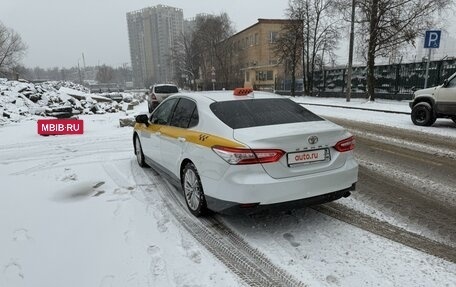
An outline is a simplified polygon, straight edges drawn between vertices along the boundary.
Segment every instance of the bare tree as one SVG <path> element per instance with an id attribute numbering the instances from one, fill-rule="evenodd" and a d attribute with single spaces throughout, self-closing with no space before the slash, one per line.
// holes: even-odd
<path id="1" fill-rule="evenodd" d="M 206 15 L 201 17 L 197 17 L 195 30 L 193 34 L 192 45 L 198 52 L 199 67 L 201 71 L 202 80 L 204 81 L 204 85 L 207 86 L 211 78 L 212 67 L 214 67 L 216 71 L 216 78 L 225 79 L 226 83 L 230 81 L 231 75 L 226 61 L 224 61 L 224 50 L 219 48 L 226 44 L 220 44 L 234 34 L 234 29 L 228 15 L 224 13 L 221 14 L 216 16 L 212 15 Z"/>
<path id="2" fill-rule="evenodd" d="M 98 71 L 96 75 L 96 79 L 101 83 L 110 83 L 112 80 L 114 75 L 114 71 L 113 68 L 105 65 L 103 65 L 98 68 Z"/>
<path id="3" fill-rule="evenodd" d="M 313 94 L 313 81 L 315 69 L 317 65 L 322 66 L 326 55 L 330 57 L 334 55 L 334 51 L 337 47 L 339 36 L 339 31 L 341 20 L 337 15 L 334 5 L 335 1 L 327 0 L 290 0 L 287 12 L 290 19 L 303 21 L 302 31 L 303 35 L 302 40 L 302 58 L 304 90 L 309 94 Z"/>
<path id="4" fill-rule="evenodd" d="M 367 60 L 367 95 L 370 101 L 375 101 L 375 77 L 374 73 L 375 61 L 377 57 L 387 57 L 398 50 L 406 44 L 414 44 L 415 39 L 423 34 L 425 30 L 435 25 L 436 15 L 444 9 L 454 4 L 450 1 L 444 0 L 357 0 L 357 21 L 360 30 L 356 33 L 362 51 Z"/>
<path id="5" fill-rule="evenodd" d="M 27 48 L 20 35 L 12 29 L 5 27 L 0 21 L 0 71 L 10 69 L 17 65 L 24 55 Z"/>
<path id="6" fill-rule="evenodd" d="M 231 43 L 225 40 L 229 38 L 234 32 L 231 21 L 226 13 L 218 15 L 198 15 L 195 20 L 194 26 L 192 29 L 184 31 L 176 42 L 171 54 L 171 61 L 176 68 L 176 72 L 175 79 L 182 82 L 181 77 L 188 78 L 192 84 L 194 89 L 196 89 L 195 83 L 198 79 L 203 85 L 202 89 L 206 89 L 211 80 L 211 76 L 212 66 L 217 70 L 217 79 L 222 79 L 222 82 L 226 83 L 230 81 L 233 75 L 231 65 L 232 54 Z"/>
<path id="7" fill-rule="evenodd" d="M 189 29 L 188 31 L 184 31 L 176 42 L 172 52 L 172 61 L 176 69 L 177 74 L 175 76 L 177 82 L 183 81 L 182 77 L 189 81 L 183 84 L 189 84 L 192 90 L 196 90 L 196 81 L 199 76 L 199 53 L 200 53 L 192 40 L 194 31 Z"/>
<path id="8" fill-rule="evenodd" d="M 127 81 L 131 81 L 132 77 L 131 67 L 127 66 L 129 65 L 125 63 L 120 66 L 114 69 L 113 74 L 113 78 L 114 82 L 122 86 L 125 86 L 125 84 Z"/>
<path id="9" fill-rule="evenodd" d="M 281 31 L 277 40 L 273 47 L 273 53 L 277 56 L 280 63 L 285 63 L 285 66 L 290 69 L 291 79 L 291 96 L 295 96 L 296 73 L 299 68 L 302 56 L 303 40 L 303 21 L 299 20 L 291 20 L 286 24 L 284 25 L 282 31 Z"/>

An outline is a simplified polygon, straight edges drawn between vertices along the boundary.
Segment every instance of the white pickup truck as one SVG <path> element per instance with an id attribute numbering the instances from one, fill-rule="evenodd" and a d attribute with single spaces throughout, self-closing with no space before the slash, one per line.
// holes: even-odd
<path id="1" fill-rule="evenodd" d="M 409 103 L 412 110 L 411 115 L 412 120 L 415 125 L 424 126 L 431 126 L 435 122 L 437 118 L 451 118 L 456 124 L 456 72 L 442 83 L 442 85 L 435 87 L 419 90 L 414 93 L 414 99 Z"/>

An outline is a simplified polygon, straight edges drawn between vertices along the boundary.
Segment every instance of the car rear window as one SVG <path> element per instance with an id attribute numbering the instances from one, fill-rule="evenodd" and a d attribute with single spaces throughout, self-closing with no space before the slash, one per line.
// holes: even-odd
<path id="1" fill-rule="evenodd" d="M 288 99 L 250 99 L 248 100 L 241 100 L 217 102 L 210 105 L 212 112 L 222 121 L 231 128 L 236 129 L 251 127 L 283 124 L 300 122 L 321 121 L 323 119 L 296 103 Z"/>
<path id="2" fill-rule="evenodd" d="M 168 86 L 156 86 L 155 89 L 155 93 L 178 93 L 178 88 L 175 86 L 171 86 L 172 85 Z"/>

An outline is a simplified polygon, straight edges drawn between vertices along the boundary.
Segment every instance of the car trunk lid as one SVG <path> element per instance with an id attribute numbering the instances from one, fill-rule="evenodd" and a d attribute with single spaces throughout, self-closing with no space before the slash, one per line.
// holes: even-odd
<path id="1" fill-rule="evenodd" d="M 236 129 L 233 130 L 233 137 L 253 149 L 280 149 L 287 153 L 276 162 L 262 164 L 265 171 L 273 178 L 282 178 L 300 176 L 335 169 L 341 167 L 345 162 L 346 157 L 341 153 L 338 152 L 333 148 L 339 141 L 351 136 L 346 130 L 339 126 L 328 121 L 312 121 L 308 122 L 293 123 L 278 125 L 264 126 Z"/>

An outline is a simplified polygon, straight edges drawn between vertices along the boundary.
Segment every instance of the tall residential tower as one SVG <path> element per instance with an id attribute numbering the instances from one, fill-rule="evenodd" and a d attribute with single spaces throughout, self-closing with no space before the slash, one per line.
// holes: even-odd
<path id="1" fill-rule="evenodd" d="M 135 87 L 147 87 L 155 83 L 164 83 L 172 81 L 175 74 L 174 68 L 170 59 L 174 44 L 182 33 L 184 28 L 183 11 L 182 9 L 161 5 L 144 8 L 140 10 L 127 13 L 127 18 L 131 60 L 133 72 L 133 79 Z"/>

